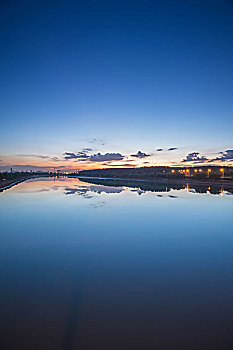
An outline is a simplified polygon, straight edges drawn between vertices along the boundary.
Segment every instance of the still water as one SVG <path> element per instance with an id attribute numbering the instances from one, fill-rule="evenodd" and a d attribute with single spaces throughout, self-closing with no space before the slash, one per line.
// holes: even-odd
<path id="1" fill-rule="evenodd" d="M 233 227 L 232 223 L 233 195 L 224 189 L 212 192 L 187 188 L 146 187 L 119 183 L 115 186 L 107 182 L 61 178 L 46 178 L 26 181 L 0 194 L 1 235 L 0 261 L 1 265 L 1 279 L 0 348 L 4 350 L 62 350 L 111 349 L 206 350 L 233 350 Z"/>

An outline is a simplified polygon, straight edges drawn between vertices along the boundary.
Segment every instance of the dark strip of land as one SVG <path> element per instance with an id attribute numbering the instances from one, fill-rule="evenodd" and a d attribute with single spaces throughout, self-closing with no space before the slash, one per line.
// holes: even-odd
<path id="1" fill-rule="evenodd" d="M 219 194 L 223 193 L 223 190 L 227 194 L 233 194 L 233 183 L 228 181 L 203 181 L 192 180 L 190 181 L 186 179 L 182 181 L 181 179 L 176 179 L 175 181 L 171 179 L 159 179 L 155 180 L 141 179 L 105 178 L 91 177 L 82 177 L 78 176 L 79 180 L 92 184 L 114 187 L 124 187 L 137 188 L 143 191 L 160 192 L 168 192 L 173 189 L 181 190 L 185 188 L 191 192 L 195 191 L 197 193 L 204 193 Z"/>
<path id="2" fill-rule="evenodd" d="M 223 179 L 216 180 L 212 179 L 201 179 L 185 178 L 179 179 L 181 178 L 157 178 L 151 179 L 143 178 L 145 179 L 139 178 L 112 178 L 104 177 L 78 176 L 80 175 L 74 176 L 70 176 L 70 175 L 67 177 L 76 177 L 80 179 L 81 180 L 85 179 L 88 180 L 88 179 L 92 180 L 96 179 L 101 180 L 125 181 L 138 182 L 143 182 L 167 184 L 178 184 L 183 185 L 187 184 L 211 186 L 224 186 L 231 187 L 233 188 L 233 180 Z"/>
<path id="3" fill-rule="evenodd" d="M 30 179 L 44 177 L 45 175 L 34 175 L 30 176 L 24 177 L 12 179 L 8 179 L 0 181 L 0 192 L 1 192 L 10 188 L 20 183 Z"/>

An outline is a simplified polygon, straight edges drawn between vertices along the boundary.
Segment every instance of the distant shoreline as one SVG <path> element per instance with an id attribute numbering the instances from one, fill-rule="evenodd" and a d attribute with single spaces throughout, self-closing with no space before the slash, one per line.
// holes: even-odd
<path id="1" fill-rule="evenodd" d="M 76 175 L 78 176 L 68 176 L 68 177 L 84 179 L 90 179 L 111 180 L 121 181 L 142 182 L 156 183 L 167 184 L 180 184 L 178 185 L 186 184 L 202 186 L 203 185 L 208 186 L 206 185 L 217 186 L 225 186 L 233 188 L 233 181 L 226 179 L 227 180 L 221 179 L 223 180 L 205 179 L 197 179 L 187 178 L 183 179 L 169 178 L 157 178 L 153 179 L 139 178 L 114 178 L 102 177 L 80 176 Z"/>

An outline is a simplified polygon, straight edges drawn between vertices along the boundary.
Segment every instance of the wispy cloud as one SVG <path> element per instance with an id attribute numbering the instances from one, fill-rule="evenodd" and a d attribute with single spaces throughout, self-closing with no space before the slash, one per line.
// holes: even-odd
<path id="1" fill-rule="evenodd" d="M 29 170 L 36 171 L 53 171 L 54 167 L 44 166 L 39 166 L 28 164 L 29 165 L 13 164 L 15 165 L 5 166 L 0 166 L 0 170 L 3 171 L 10 170 L 8 169 L 13 168 L 14 171 L 31 171 Z M 66 167 L 64 166 L 55 166 L 56 170 L 63 169 Z"/>
<path id="2" fill-rule="evenodd" d="M 101 202 L 96 203 L 92 203 L 88 206 L 95 209 L 103 207 L 103 206 L 107 203 L 103 201 Z"/>
<path id="3" fill-rule="evenodd" d="M 91 138 L 93 139 L 89 139 L 89 142 L 97 145 L 105 145 L 106 144 L 104 140 L 96 138 Z"/>
<path id="4" fill-rule="evenodd" d="M 58 161 L 62 161 L 57 157 L 55 156 L 53 157 L 45 155 L 31 154 L 18 154 L 15 156 L 25 158 L 34 158 L 45 159 L 56 162 Z"/>
<path id="5" fill-rule="evenodd" d="M 134 167 L 137 166 L 130 163 L 124 163 L 118 164 L 104 163 L 103 165 L 109 166 L 112 167 Z"/>

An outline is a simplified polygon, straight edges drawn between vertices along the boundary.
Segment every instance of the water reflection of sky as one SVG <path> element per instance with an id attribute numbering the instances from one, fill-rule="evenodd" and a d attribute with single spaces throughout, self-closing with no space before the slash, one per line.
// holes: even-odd
<path id="1" fill-rule="evenodd" d="M 217 349 L 229 350 L 233 345 L 232 332 L 233 278 L 232 274 L 233 260 L 232 251 L 233 247 L 232 218 L 233 197 L 225 192 L 215 195 L 193 191 L 188 188 L 159 191 L 146 191 L 137 186 L 108 186 L 66 178 L 52 179 L 45 178 L 24 182 L 0 194 L 1 230 L 1 281 L 3 286 L 0 290 L 1 305 L 0 328 L 4 349 L 94 349 L 124 349 L 126 344 L 129 349 L 150 349 L 152 344 L 163 350 L 184 349 L 196 350 Z"/>
<path id="2" fill-rule="evenodd" d="M 91 198 L 96 197 L 95 194 L 120 194 L 123 192 L 128 193 L 132 192 L 140 196 L 144 194 L 153 193 L 159 198 L 164 197 L 175 198 L 187 196 L 192 199 L 191 194 L 205 194 L 209 195 L 214 194 L 219 194 L 221 197 L 233 195 L 232 190 L 224 189 L 223 186 L 198 186 L 187 184 L 183 185 L 161 184 L 157 183 L 156 187 L 153 183 L 128 182 L 128 186 L 121 181 L 115 181 L 114 187 L 107 181 L 103 184 L 95 183 L 99 181 L 104 182 L 101 180 L 93 179 L 94 185 L 91 179 L 83 181 L 76 178 L 59 177 L 61 178 L 54 178 L 32 179 L 20 184 L 20 187 L 14 188 L 17 193 L 39 193 L 51 191 L 58 191 L 62 192 L 66 195 L 72 195 L 76 194 L 85 198 Z"/>

